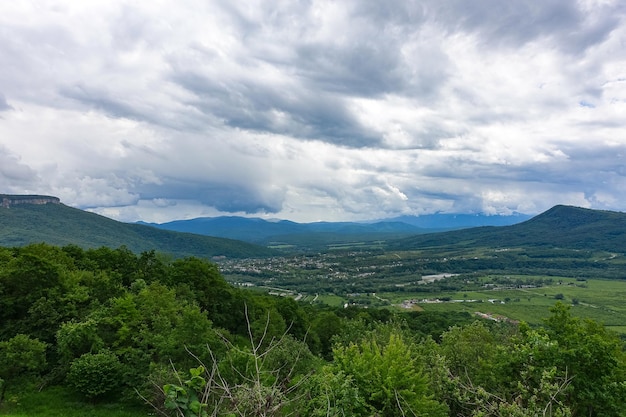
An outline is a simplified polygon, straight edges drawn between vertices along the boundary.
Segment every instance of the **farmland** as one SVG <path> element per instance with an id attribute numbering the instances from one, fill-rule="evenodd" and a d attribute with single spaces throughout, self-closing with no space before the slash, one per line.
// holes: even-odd
<path id="1" fill-rule="evenodd" d="M 619 333 L 626 334 L 626 307 L 622 301 L 626 295 L 626 280 L 619 279 L 624 263 L 623 255 L 600 251 L 560 250 L 547 250 L 542 254 L 536 249 L 495 250 L 486 248 L 473 248 L 469 250 L 448 250 L 439 255 L 433 250 L 388 252 L 365 250 L 336 251 L 312 255 L 261 259 L 235 260 L 220 263 L 221 271 L 229 282 L 283 295 L 297 297 L 299 301 L 335 306 L 346 305 L 400 309 L 420 309 L 428 311 L 453 311 L 490 313 L 538 325 L 551 306 L 560 301 L 573 305 L 573 315 L 598 320 Z"/>

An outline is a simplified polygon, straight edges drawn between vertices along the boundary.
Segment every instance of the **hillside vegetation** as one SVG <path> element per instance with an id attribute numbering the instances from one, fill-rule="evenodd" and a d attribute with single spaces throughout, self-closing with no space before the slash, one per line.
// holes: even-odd
<path id="1" fill-rule="evenodd" d="M 72 417 L 89 414 L 87 405 L 100 405 L 99 412 L 118 409 L 121 402 L 138 405 L 147 400 L 152 405 L 133 415 L 155 414 L 182 417 L 235 416 L 387 416 L 391 417 L 502 416 L 520 417 L 553 416 L 623 417 L 626 406 L 626 355 L 620 339 L 595 321 L 575 318 L 567 305 L 555 303 L 541 326 L 474 320 L 468 313 L 430 312 L 398 312 L 386 309 L 332 308 L 300 304 L 288 297 L 275 297 L 234 288 L 224 280 L 215 265 L 195 257 L 173 260 L 151 251 L 137 255 L 124 248 L 83 249 L 74 245 L 61 247 L 40 244 L 0 250 L 0 414 L 31 417 L 57 415 Z M 60 398 L 65 399 L 65 409 L 50 409 Z M 57 400 L 42 404 L 54 396 Z"/>
<path id="2" fill-rule="evenodd" d="M 437 248 L 488 247 L 493 248 L 534 247 L 602 250 L 623 253 L 626 247 L 626 213 L 594 210 L 560 205 L 526 221 L 511 226 L 483 227 L 416 236 L 391 242 L 388 249 L 405 250 L 423 248 Z"/>
<path id="3" fill-rule="evenodd" d="M 137 254 L 143 251 L 155 250 L 175 256 L 197 256 L 207 258 L 215 256 L 240 257 L 260 257 L 272 255 L 276 253 L 270 249 L 260 246 L 234 240 L 161 230 L 144 225 L 123 223 L 92 213 L 59 204 L 22 204 L 6 208 L 0 207 L 0 246 L 19 246 L 42 242 L 60 246 L 73 244 L 86 248 L 95 248 L 103 246 L 114 248 L 124 245 Z"/>

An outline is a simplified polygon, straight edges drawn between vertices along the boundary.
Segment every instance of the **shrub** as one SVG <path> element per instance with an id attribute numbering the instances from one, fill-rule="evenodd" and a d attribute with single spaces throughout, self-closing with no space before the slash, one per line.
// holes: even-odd
<path id="1" fill-rule="evenodd" d="M 93 400 L 102 398 L 119 391 L 121 385 L 122 366 L 118 358 L 113 352 L 108 351 L 104 351 L 96 354 L 87 353 L 72 361 L 67 377 L 67 381 L 70 386 L 87 398 Z"/>

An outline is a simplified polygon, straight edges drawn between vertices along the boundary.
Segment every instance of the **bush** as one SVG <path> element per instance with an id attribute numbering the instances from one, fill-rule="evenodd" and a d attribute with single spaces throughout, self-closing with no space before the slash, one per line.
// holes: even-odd
<path id="1" fill-rule="evenodd" d="M 118 358 L 113 352 L 108 351 L 104 351 L 96 354 L 87 353 L 72 361 L 67 377 L 67 381 L 70 386 L 87 398 L 93 400 L 103 398 L 119 391 L 121 386 L 122 366 Z"/>

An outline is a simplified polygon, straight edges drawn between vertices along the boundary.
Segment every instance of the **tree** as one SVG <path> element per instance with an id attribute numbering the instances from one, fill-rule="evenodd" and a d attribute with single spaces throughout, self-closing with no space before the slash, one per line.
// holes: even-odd
<path id="1" fill-rule="evenodd" d="M 208 367 L 196 357 L 201 366 L 190 370 L 191 378 L 185 379 L 178 377 L 177 381 L 163 385 L 162 391 L 166 407 L 174 411 L 178 417 L 198 417 L 223 415 L 232 416 L 251 416 L 264 417 L 288 415 L 296 415 L 299 411 L 296 392 L 302 387 L 310 371 L 310 367 L 317 367 L 316 362 L 304 342 L 297 341 L 285 333 L 279 338 L 272 337 L 268 332 L 270 325 L 270 317 L 268 314 L 265 327 L 261 334 L 255 334 L 251 321 L 247 318 L 248 338 L 248 347 L 239 347 L 228 343 L 228 353 L 222 361 L 209 349 L 211 361 Z M 160 405 L 153 404 L 157 410 Z"/>
<path id="2" fill-rule="evenodd" d="M 304 394 L 296 405 L 301 412 L 301 415 L 315 417 L 340 416 L 367 416 L 371 409 L 366 402 L 351 376 L 339 371 L 332 365 L 322 366 L 319 372 L 314 373 L 304 384 Z"/>
<path id="3" fill-rule="evenodd" d="M 622 344 L 617 336 L 593 320 L 583 320 L 570 316 L 570 306 L 558 303 L 551 310 L 552 314 L 545 322 L 545 327 L 533 329 L 522 323 L 517 332 L 500 335 L 490 328 L 478 323 L 464 328 L 453 328 L 443 336 L 441 352 L 444 356 L 448 374 L 444 379 L 439 371 L 436 386 L 443 386 L 442 395 L 449 404 L 454 415 L 489 416 L 586 416 L 590 417 L 609 416 L 614 417 L 623 416 L 623 411 L 626 407 L 626 362 Z"/>
<path id="4" fill-rule="evenodd" d="M 571 315 L 571 306 L 558 302 L 551 310 L 552 315 L 545 320 L 545 327 L 542 331 L 557 348 L 545 352 L 538 359 L 548 366 L 555 366 L 563 374 L 567 373 L 572 379 L 571 388 L 568 392 L 569 401 L 575 415 L 596 416 L 621 416 L 626 408 L 626 355 L 623 344 L 617 335 L 609 331 L 602 325 L 592 320 L 582 320 Z"/>
<path id="5" fill-rule="evenodd" d="M 0 403 L 2 403 L 8 384 L 13 381 L 26 374 L 42 371 L 46 364 L 45 353 L 47 344 L 31 338 L 23 334 L 19 334 L 6 341 L 0 342 Z"/>
<path id="6" fill-rule="evenodd" d="M 449 397 L 453 398 L 463 411 L 457 411 L 457 415 L 470 415 L 474 417 L 568 417 L 572 415 L 566 396 L 571 380 L 567 374 L 563 374 L 554 366 L 544 366 L 536 361 L 542 352 L 552 350 L 553 345 L 548 338 L 533 330 L 527 336 L 504 343 L 497 343 L 496 348 L 497 353 L 492 357 L 494 381 L 499 386 L 482 386 L 473 383 L 473 374 L 456 375 L 450 372 L 447 380 Z"/>
<path id="7" fill-rule="evenodd" d="M 422 415 L 437 416 L 447 416 L 447 407 L 433 398 L 433 393 L 430 388 L 428 379 L 417 359 L 416 350 L 411 344 L 406 342 L 398 332 L 392 332 L 385 344 L 381 344 L 374 337 L 366 338 L 357 344 L 353 343 L 348 346 L 336 346 L 333 351 L 335 368 L 353 379 L 360 394 L 372 411 L 389 417 L 398 416 L 418 416 Z"/>
<path id="8" fill-rule="evenodd" d="M 497 348 L 496 337 L 484 323 L 479 321 L 475 321 L 469 325 L 460 327 L 455 325 L 442 335 L 441 352 L 451 373 L 462 378 L 466 376 L 471 379 L 472 384 L 479 385 L 491 390 L 498 385 L 494 378 L 495 357 Z"/>

